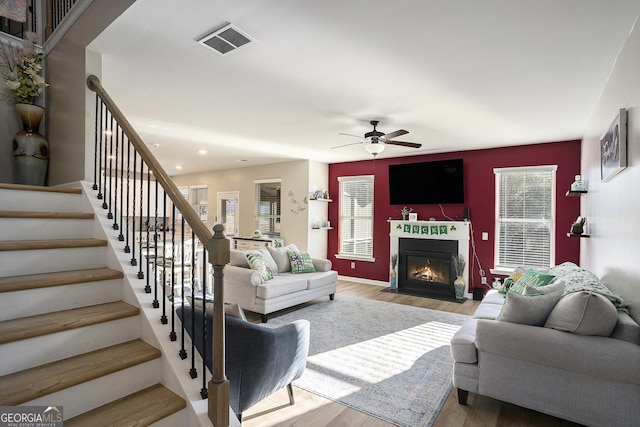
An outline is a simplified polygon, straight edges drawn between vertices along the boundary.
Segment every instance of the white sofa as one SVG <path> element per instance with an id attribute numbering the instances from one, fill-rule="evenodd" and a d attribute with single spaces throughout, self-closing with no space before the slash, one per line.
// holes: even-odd
<path id="1" fill-rule="evenodd" d="M 520 319 L 503 319 L 506 309 L 505 295 L 493 290 L 487 294 L 471 319 L 466 322 L 452 339 L 451 350 L 454 361 L 453 384 L 458 390 L 459 404 L 467 404 L 468 392 L 480 394 L 589 426 L 637 426 L 640 419 L 640 326 L 629 316 L 621 298 L 598 285 L 596 276 L 572 263 L 565 263 L 548 271 L 555 277 L 549 286 L 565 281 L 556 299 L 534 323 L 526 322 L 538 308 L 532 306 L 531 298 L 555 299 L 550 294 L 516 296 L 509 303 L 511 312 L 506 313 Z M 587 286 L 581 286 L 586 282 L 593 282 Z M 513 298 L 508 293 L 506 299 Z"/>
<path id="2" fill-rule="evenodd" d="M 224 290 L 225 302 L 239 304 L 243 309 L 262 314 L 262 323 L 267 323 L 268 314 L 306 302 L 327 295 L 333 300 L 336 290 L 337 272 L 330 269 L 332 265 L 330 260 L 324 259 L 312 259 L 315 272 L 305 273 L 292 273 L 288 250 L 299 252 L 295 245 L 289 245 L 281 248 L 269 247 L 248 251 L 244 251 L 232 249 L 230 263 L 224 267 Z M 245 255 L 252 252 L 261 254 L 267 263 L 274 278 L 265 281 L 260 272 L 251 269 Z"/>

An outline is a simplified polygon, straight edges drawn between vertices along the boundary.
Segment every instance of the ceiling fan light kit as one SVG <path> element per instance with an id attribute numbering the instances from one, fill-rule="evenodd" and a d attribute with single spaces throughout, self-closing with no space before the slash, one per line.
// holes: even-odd
<path id="1" fill-rule="evenodd" d="M 384 151 L 386 145 L 395 145 L 413 148 L 420 148 L 422 144 L 392 140 L 392 138 L 410 133 L 403 129 L 402 129 L 389 133 L 385 134 L 375 129 L 380 121 L 374 120 L 369 122 L 373 126 L 373 130 L 364 134 L 364 140 L 358 143 L 348 144 L 332 147 L 333 148 L 338 148 L 351 145 L 359 144 L 363 144 L 366 151 L 375 157 L 379 154 Z M 354 136 L 352 137 L 362 138 L 360 136 L 343 133 L 339 135 Z"/>
<path id="2" fill-rule="evenodd" d="M 386 146 L 382 143 L 377 143 L 371 142 L 373 143 L 365 143 L 364 147 L 366 151 L 374 156 L 374 157 L 384 151 L 385 147 Z"/>

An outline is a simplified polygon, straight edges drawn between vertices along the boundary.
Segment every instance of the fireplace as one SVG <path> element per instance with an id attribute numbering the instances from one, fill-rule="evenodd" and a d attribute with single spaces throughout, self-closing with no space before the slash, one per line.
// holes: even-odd
<path id="1" fill-rule="evenodd" d="M 419 239 L 399 238 L 398 278 L 398 291 L 422 296 L 449 299 L 455 299 L 455 289 L 453 283 L 456 277 L 455 268 L 452 262 L 452 256 L 458 254 L 458 242 L 453 240 Z"/>

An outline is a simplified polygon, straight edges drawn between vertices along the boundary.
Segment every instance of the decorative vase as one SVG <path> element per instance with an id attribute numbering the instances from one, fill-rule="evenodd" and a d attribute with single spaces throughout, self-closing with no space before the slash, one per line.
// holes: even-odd
<path id="1" fill-rule="evenodd" d="M 456 299 L 463 299 L 464 297 L 464 289 L 465 285 L 464 280 L 462 276 L 457 276 L 457 277 L 454 282 L 454 286 Z"/>
<path id="2" fill-rule="evenodd" d="M 390 274 L 390 289 L 392 290 L 396 290 L 397 288 L 397 278 L 396 271 L 394 270 L 392 270 Z"/>
<path id="3" fill-rule="evenodd" d="M 574 234 L 579 235 L 584 233 L 583 225 L 579 224 L 573 224 L 571 229 L 571 233 Z"/>
<path id="4" fill-rule="evenodd" d="M 23 131 L 18 132 L 13 139 L 13 157 L 14 183 L 18 184 L 35 185 L 41 186 L 45 185 L 48 166 L 49 154 L 49 147 L 48 142 L 44 136 L 38 133 L 41 120 L 45 111 L 43 107 L 30 104 L 15 104 L 16 109 L 20 114 L 23 125 Z"/>

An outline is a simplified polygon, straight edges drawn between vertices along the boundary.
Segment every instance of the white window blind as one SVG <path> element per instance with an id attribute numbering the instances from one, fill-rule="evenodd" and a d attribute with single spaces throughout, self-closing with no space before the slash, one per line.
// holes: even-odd
<path id="1" fill-rule="evenodd" d="M 353 177 L 339 177 L 340 197 L 339 217 L 340 255 L 346 257 L 365 258 L 373 258 L 373 223 L 374 201 L 374 176 L 355 176 Z"/>
<path id="2" fill-rule="evenodd" d="M 511 269 L 520 266 L 532 268 L 546 268 L 554 265 L 555 255 L 555 177 L 557 166 L 540 166 L 536 167 L 507 168 L 494 169 L 496 186 L 496 217 L 495 268 Z"/>
<path id="3" fill-rule="evenodd" d="M 255 183 L 255 230 L 268 237 L 280 237 L 281 213 L 281 181 L 274 181 L 264 182 L 260 181 Z"/>

